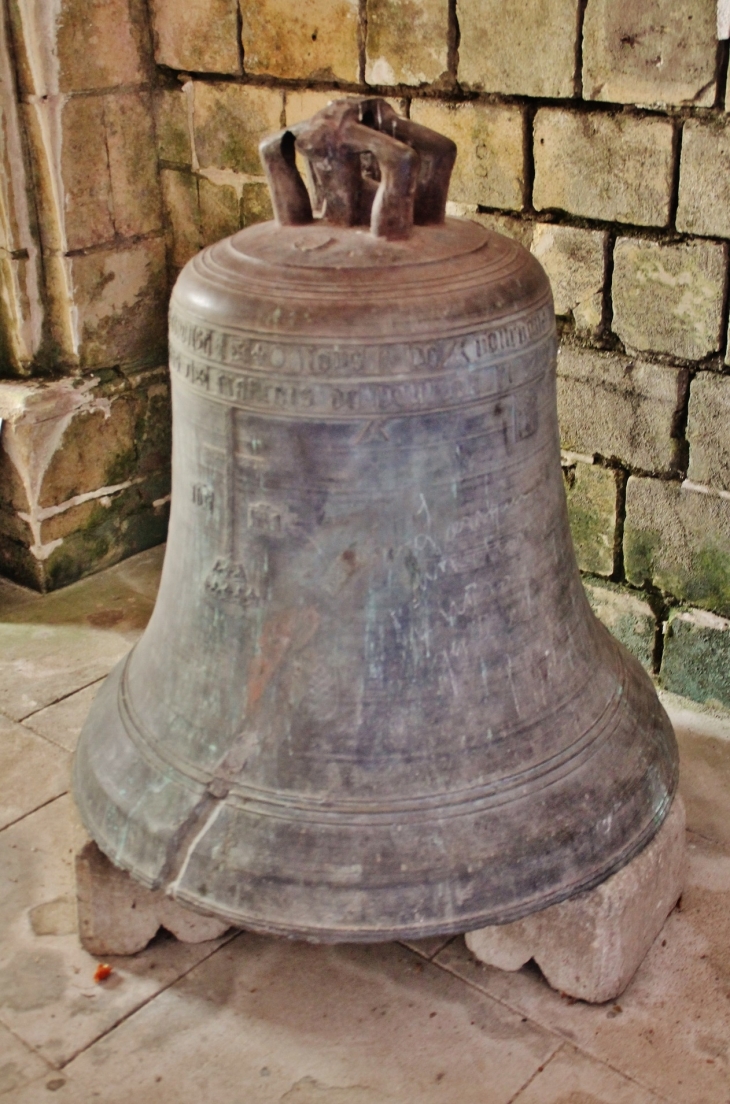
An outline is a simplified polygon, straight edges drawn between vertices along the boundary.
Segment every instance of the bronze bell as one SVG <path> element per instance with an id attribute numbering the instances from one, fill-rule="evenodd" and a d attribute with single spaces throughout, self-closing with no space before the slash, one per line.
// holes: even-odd
<path id="1" fill-rule="evenodd" d="M 340 100 L 261 144 L 277 221 L 252 226 L 202 251 L 184 268 L 172 295 L 170 326 L 174 429 L 172 518 L 159 598 L 145 635 L 99 691 L 80 741 L 74 768 L 74 794 L 88 831 L 114 863 L 183 903 L 246 928 L 322 941 L 416 938 L 510 921 L 600 883 L 653 837 L 668 811 L 677 782 L 677 750 L 670 723 L 644 670 L 595 618 L 585 598 L 571 543 L 560 464 L 555 391 L 555 327 L 550 287 L 540 264 L 519 244 L 468 221 L 443 217 L 454 143 L 399 116 L 380 98 Z M 317 218 L 295 163 L 297 151 L 307 161 Z"/>

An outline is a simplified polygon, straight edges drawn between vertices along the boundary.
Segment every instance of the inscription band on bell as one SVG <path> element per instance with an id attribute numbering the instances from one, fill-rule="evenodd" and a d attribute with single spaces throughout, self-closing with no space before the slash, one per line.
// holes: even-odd
<path id="1" fill-rule="evenodd" d="M 318 415 L 327 418 L 370 417 L 383 414 L 405 416 L 442 411 L 485 401 L 536 383 L 544 372 L 544 347 L 553 341 L 549 328 L 542 334 L 541 310 L 532 316 L 533 326 L 523 325 L 518 338 L 525 338 L 522 352 L 502 365 L 488 352 L 490 333 L 474 333 L 441 344 L 438 353 L 441 362 L 435 371 L 390 375 L 384 379 L 340 380 L 311 377 L 301 379 L 263 370 L 261 366 L 283 358 L 272 354 L 282 346 L 259 341 L 254 344 L 258 363 L 232 364 L 230 358 L 220 363 L 209 350 L 225 351 L 227 334 L 209 328 L 203 341 L 200 327 L 182 327 L 190 341 L 181 341 L 173 328 L 169 362 L 178 379 L 213 399 L 256 412 L 278 412 L 290 417 Z M 423 344 L 349 347 L 346 352 L 363 364 L 387 357 L 392 366 L 397 352 L 400 364 L 408 364 L 425 357 Z M 317 350 L 328 355 L 330 364 L 342 351 L 338 346 Z M 200 350 L 193 354 L 191 344 Z"/>
<path id="2" fill-rule="evenodd" d="M 492 362 L 501 355 L 509 356 L 538 342 L 552 331 L 553 317 L 550 303 L 545 303 L 529 315 L 473 332 L 434 340 L 417 340 L 372 344 L 286 342 L 269 340 L 258 335 L 248 335 L 240 331 L 205 325 L 174 310 L 170 315 L 170 343 L 182 353 L 188 352 L 211 362 L 238 368 L 279 370 L 288 375 L 377 375 L 397 368 L 409 374 L 437 369 L 472 365 L 487 357 Z"/>

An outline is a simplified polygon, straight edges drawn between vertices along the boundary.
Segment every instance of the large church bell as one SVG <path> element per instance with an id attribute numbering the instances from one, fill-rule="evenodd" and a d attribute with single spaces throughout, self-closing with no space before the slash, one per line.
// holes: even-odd
<path id="1" fill-rule="evenodd" d="M 469 221 L 444 217 L 454 143 L 399 116 L 379 98 L 341 100 L 261 144 L 277 220 L 248 228 L 200 252 L 182 271 L 171 298 L 170 335 L 174 430 L 172 517 L 159 597 L 147 631 L 100 689 L 79 743 L 74 770 L 74 794 L 87 829 L 110 859 L 145 884 L 240 927 L 321 941 L 417 938 L 509 921 L 596 885 L 633 857 L 656 833 L 670 806 L 677 779 L 677 751 L 670 724 L 643 669 L 594 617 L 585 598 L 571 544 L 560 464 L 555 391 L 555 328 L 550 286 L 538 262 L 521 245 Z M 304 187 L 297 165 L 307 163 L 310 187 Z"/>

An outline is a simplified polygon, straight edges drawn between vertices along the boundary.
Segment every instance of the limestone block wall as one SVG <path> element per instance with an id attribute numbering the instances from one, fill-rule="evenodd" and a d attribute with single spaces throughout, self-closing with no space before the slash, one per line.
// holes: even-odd
<path id="1" fill-rule="evenodd" d="M 311 115 L 336 93 L 377 91 L 411 117 L 454 137 L 460 151 L 450 194 L 452 210 L 517 238 L 540 259 L 552 281 L 560 333 L 559 396 L 566 487 L 576 549 L 594 609 L 668 688 L 730 705 L 730 360 L 728 353 L 728 241 L 730 237 L 730 117 L 726 100 L 728 47 L 716 38 L 715 0 L 646 0 L 642 5 L 586 0 L 226 0 L 10 0 L 0 81 L 19 90 L 3 99 L 2 155 L 10 168 L 1 194 L 3 375 L 66 375 L 87 388 L 69 423 L 104 425 L 108 446 L 97 441 L 97 457 L 123 455 L 89 481 L 34 483 L 27 472 L 0 501 L 0 546 L 24 550 L 4 557 L 7 571 L 50 587 L 157 538 L 164 524 L 164 445 L 147 450 L 145 432 L 158 442 L 164 435 L 164 306 L 167 289 L 182 265 L 203 245 L 271 214 L 256 147 L 263 134 Z M 96 554 L 82 533 L 105 535 Z"/>

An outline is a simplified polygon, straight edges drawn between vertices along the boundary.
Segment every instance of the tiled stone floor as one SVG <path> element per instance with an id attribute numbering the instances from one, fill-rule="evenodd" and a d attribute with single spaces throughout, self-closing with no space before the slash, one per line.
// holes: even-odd
<path id="1" fill-rule="evenodd" d="M 511 975 L 475 963 L 460 938 L 414 945 L 317 947 L 233 932 L 212 944 L 182 945 L 161 934 L 145 951 L 133 958 L 112 960 L 114 972 L 103 985 L 92 982 L 96 962 L 78 945 L 71 860 L 80 831 L 68 791 L 69 756 L 100 679 L 137 638 L 152 610 L 162 554 L 158 548 L 61 592 L 41 597 L 0 582 L 0 1101 L 20 1104 L 108 1102 L 112 1104 L 584 1104 L 730 1104 L 730 721 L 667 697 L 682 749 L 682 784 L 690 825 L 690 880 L 681 902 L 623 997 L 607 1006 L 590 1006 L 561 997 L 529 966 Z"/>

